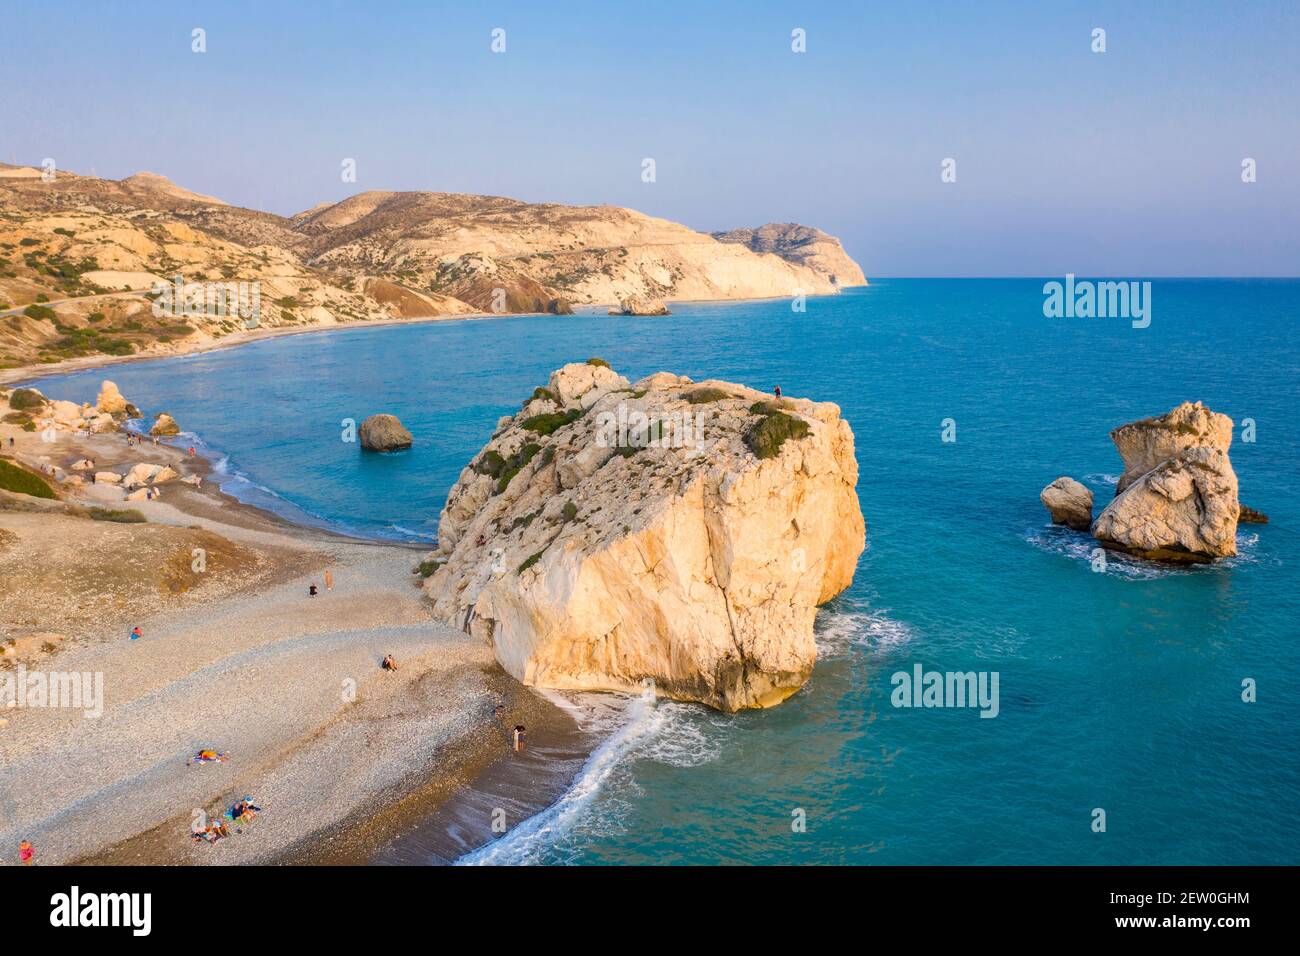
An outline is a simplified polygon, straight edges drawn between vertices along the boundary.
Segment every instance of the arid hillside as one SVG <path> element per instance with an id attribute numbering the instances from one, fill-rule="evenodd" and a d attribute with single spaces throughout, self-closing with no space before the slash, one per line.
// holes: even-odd
<path id="1" fill-rule="evenodd" d="M 423 192 L 366 192 L 288 217 L 234 206 L 181 188 L 155 173 L 139 173 L 119 181 L 59 172 L 50 180 L 38 169 L 0 165 L 0 370 L 106 356 L 184 352 L 271 331 L 334 324 L 439 317 L 484 312 L 564 314 L 577 305 L 617 303 L 626 299 L 713 300 L 829 294 L 866 280 L 836 239 L 807 226 L 775 225 L 711 235 L 625 208 L 526 203 L 507 198 Z"/>

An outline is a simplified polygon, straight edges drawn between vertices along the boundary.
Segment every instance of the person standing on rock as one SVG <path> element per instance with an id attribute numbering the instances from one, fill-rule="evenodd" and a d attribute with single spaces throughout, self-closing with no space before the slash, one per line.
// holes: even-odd
<path id="1" fill-rule="evenodd" d="M 774 388 L 774 394 L 777 399 L 780 399 L 782 394 L 780 386 L 776 385 Z"/>

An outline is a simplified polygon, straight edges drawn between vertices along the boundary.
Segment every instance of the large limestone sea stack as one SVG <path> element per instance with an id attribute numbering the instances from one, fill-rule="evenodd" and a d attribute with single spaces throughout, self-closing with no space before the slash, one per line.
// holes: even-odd
<path id="1" fill-rule="evenodd" d="M 436 568 L 424 583 L 437 617 L 490 642 L 503 667 L 526 684 L 561 689 L 636 689 L 651 681 L 660 695 L 704 703 L 727 711 L 775 705 L 796 691 L 810 676 L 816 654 L 812 627 L 817 607 L 848 587 L 865 543 L 865 527 L 855 489 L 857 474 L 852 432 L 834 403 L 781 399 L 719 380 L 699 383 L 663 371 L 632 384 L 597 359 L 557 369 L 516 414 L 499 420 L 494 437 L 461 473 L 440 516 L 439 548 L 429 559 Z"/>
<path id="2" fill-rule="evenodd" d="M 1197 403 L 1184 402 L 1164 415 L 1128 424 L 1112 431 L 1111 436 L 1124 461 L 1124 472 L 1117 484 L 1117 496 L 1092 525 L 1092 535 L 1107 546 L 1149 559 L 1178 562 L 1206 562 L 1236 554 L 1235 538 L 1240 513 L 1237 478 L 1228 457 L 1233 428 L 1232 420 Z"/>

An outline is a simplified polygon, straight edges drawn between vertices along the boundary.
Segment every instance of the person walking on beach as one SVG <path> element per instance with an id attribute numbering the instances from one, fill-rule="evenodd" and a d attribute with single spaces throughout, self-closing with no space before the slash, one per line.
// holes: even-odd
<path id="1" fill-rule="evenodd" d="M 523 749 L 523 744 L 526 732 L 524 725 L 518 724 L 514 727 L 513 734 L 513 748 L 517 753 Z"/>
<path id="2" fill-rule="evenodd" d="M 34 849 L 32 845 L 29 841 L 24 839 L 20 842 L 19 853 L 20 863 L 25 866 L 31 866 L 34 855 Z"/>
<path id="3" fill-rule="evenodd" d="M 317 596 L 318 592 L 317 586 L 312 582 L 309 587 L 309 596 L 313 597 Z"/>
<path id="4" fill-rule="evenodd" d="M 326 570 L 324 576 L 325 584 L 327 591 L 332 591 L 333 587 L 333 578 L 331 570 Z"/>
<path id="5" fill-rule="evenodd" d="M 142 637 L 142 633 L 141 629 L 138 625 L 132 628 L 130 635 L 130 640 L 134 641 L 139 639 Z"/>

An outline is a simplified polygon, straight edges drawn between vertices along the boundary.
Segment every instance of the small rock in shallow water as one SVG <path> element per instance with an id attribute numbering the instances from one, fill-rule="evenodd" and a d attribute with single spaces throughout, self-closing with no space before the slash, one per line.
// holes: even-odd
<path id="1" fill-rule="evenodd" d="M 1077 530 L 1087 531 L 1090 527 L 1092 520 L 1093 495 L 1090 489 L 1068 476 L 1061 476 L 1044 488 L 1040 494 L 1040 499 L 1051 515 L 1053 523 L 1067 526 Z"/>
<path id="2" fill-rule="evenodd" d="M 364 419 L 359 430 L 360 443 L 363 449 L 374 451 L 388 451 L 409 448 L 413 443 L 413 437 L 396 416 L 388 414 L 377 414 Z"/>

